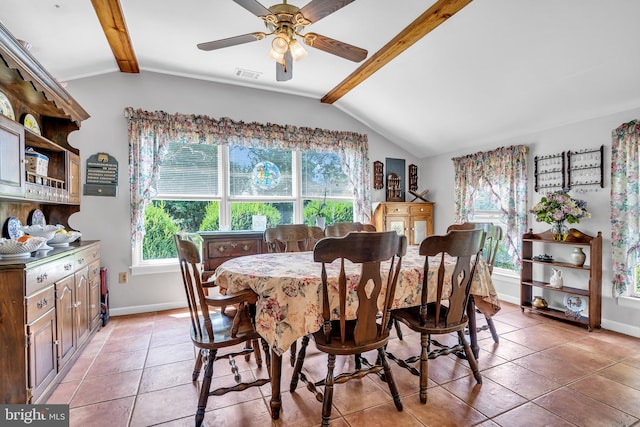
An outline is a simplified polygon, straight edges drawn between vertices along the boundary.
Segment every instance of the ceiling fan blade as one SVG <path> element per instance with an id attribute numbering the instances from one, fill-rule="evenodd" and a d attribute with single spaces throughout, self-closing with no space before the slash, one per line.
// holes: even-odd
<path id="1" fill-rule="evenodd" d="M 261 32 L 255 32 L 242 35 L 219 40 L 201 43 L 197 44 L 197 47 L 202 50 L 209 51 L 223 48 L 241 44 L 255 41 L 264 39 L 266 36 L 266 34 Z"/>
<path id="2" fill-rule="evenodd" d="M 233 1 L 258 17 L 262 16 L 266 16 L 272 13 L 256 0 L 233 0 Z"/>
<path id="3" fill-rule="evenodd" d="M 305 18 L 313 23 L 318 21 L 323 18 L 332 13 L 353 2 L 355 0 L 313 0 L 299 10 L 300 12 Z"/>
<path id="4" fill-rule="evenodd" d="M 286 81 L 292 79 L 292 67 L 293 61 L 292 56 L 289 50 L 284 54 L 285 63 L 284 65 L 278 62 L 276 64 L 276 81 Z"/>
<path id="5" fill-rule="evenodd" d="M 368 51 L 364 49 L 321 35 L 314 33 L 308 33 L 304 35 L 304 43 L 310 46 L 355 62 L 359 62 L 363 60 L 367 57 Z"/>

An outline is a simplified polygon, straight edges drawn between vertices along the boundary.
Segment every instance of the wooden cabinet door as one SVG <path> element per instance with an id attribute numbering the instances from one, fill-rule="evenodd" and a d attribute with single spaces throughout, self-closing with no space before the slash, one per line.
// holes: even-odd
<path id="1" fill-rule="evenodd" d="M 4 195 L 24 197 L 25 187 L 24 139 L 24 128 L 19 124 L 0 115 L 0 194 Z"/>
<path id="2" fill-rule="evenodd" d="M 81 176 L 80 175 L 80 157 L 76 154 L 68 152 L 68 174 L 67 179 L 68 185 L 69 203 L 76 204 L 80 204 L 80 187 L 81 189 L 80 180 Z"/>
<path id="3" fill-rule="evenodd" d="M 57 373 L 56 352 L 55 344 L 56 340 L 56 316 L 55 309 L 51 309 L 45 314 L 33 322 L 27 325 L 28 345 L 28 391 L 28 403 L 37 400 L 47 386 L 53 379 Z"/>
<path id="4" fill-rule="evenodd" d="M 77 343 L 76 339 L 75 302 L 75 279 L 74 275 L 70 275 L 57 282 L 55 286 L 56 292 L 56 332 L 58 344 L 57 355 L 59 368 L 62 368 L 69 360 L 75 351 Z"/>
<path id="5" fill-rule="evenodd" d="M 100 323 L 101 305 L 100 307 L 101 297 L 100 260 L 98 260 L 93 262 L 89 266 L 89 294 L 88 298 L 89 310 L 89 321 L 91 329 L 99 323 Z"/>
<path id="6" fill-rule="evenodd" d="M 405 235 L 409 227 L 409 216 L 387 216 L 385 219 L 385 231 L 396 231 L 400 235 Z"/>
<path id="7" fill-rule="evenodd" d="M 77 336 L 77 341 L 78 345 L 84 342 L 89 335 L 90 329 L 90 325 L 89 310 L 90 312 L 89 295 L 88 266 L 86 266 L 75 273 L 75 299 Z"/>

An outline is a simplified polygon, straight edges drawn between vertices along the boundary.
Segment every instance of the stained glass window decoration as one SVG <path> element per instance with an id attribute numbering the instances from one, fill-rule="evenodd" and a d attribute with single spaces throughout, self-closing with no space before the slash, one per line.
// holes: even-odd
<path id="1" fill-rule="evenodd" d="M 256 164 L 252 173 L 252 181 L 254 186 L 264 190 L 269 190 L 275 188 L 280 182 L 280 171 L 277 165 L 269 161 L 264 161 Z"/>

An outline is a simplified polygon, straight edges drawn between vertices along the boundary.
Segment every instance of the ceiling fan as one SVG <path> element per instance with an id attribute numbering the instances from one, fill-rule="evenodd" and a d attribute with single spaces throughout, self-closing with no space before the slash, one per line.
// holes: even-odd
<path id="1" fill-rule="evenodd" d="M 292 63 L 306 56 L 307 52 L 295 38 L 296 35 L 307 45 L 358 63 L 367 57 L 367 50 L 312 32 L 302 33 L 307 27 L 350 3 L 355 0 L 313 0 L 301 8 L 287 4 L 286 0 L 282 3 L 266 8 L 256 0 L 232 0 L 263 20 L 269 32 L 255 32 L 219 40 L 196 44 L 199 49 L 209 51 L 264 39 L 268 36 L 275 35 L 272 41 L 272 48 L 268 56 L 276 61 L 276 81 L 284 81 L 292 79 Z"/>

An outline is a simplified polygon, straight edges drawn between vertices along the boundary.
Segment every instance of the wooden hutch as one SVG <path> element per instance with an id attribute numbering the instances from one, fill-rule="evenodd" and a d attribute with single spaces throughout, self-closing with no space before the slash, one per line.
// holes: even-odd
<path id="1" fill-rule="evenodd" d="M 101 326 L 100 250 L 98 241 L 82 241 L 47 251 L 34 252 L 27 258 L 0 259 L 0 403 L 7 404 L 39 403 L 44 401 L 54 386 L 70 367 L 90 336 Z M 0 220 L 4 225 L 9 217 L 15 217 L 26 225 L 29 213 L 36 209 L 43 211 L 47 224 L 62 224 L 69 230 L 68 217 L 80 210 L 80 152 L 68 143 L 67 138 L 89 115 L 18 41 L 0 23 L 0 89 L 4 103 L 0 117 Z M 25 157 L 27 146 L 48 158 L 48 168 L 41 176 L 27 171 Z M 24 125 L 26 116 L 35 121 L 39 127 Z"/>

